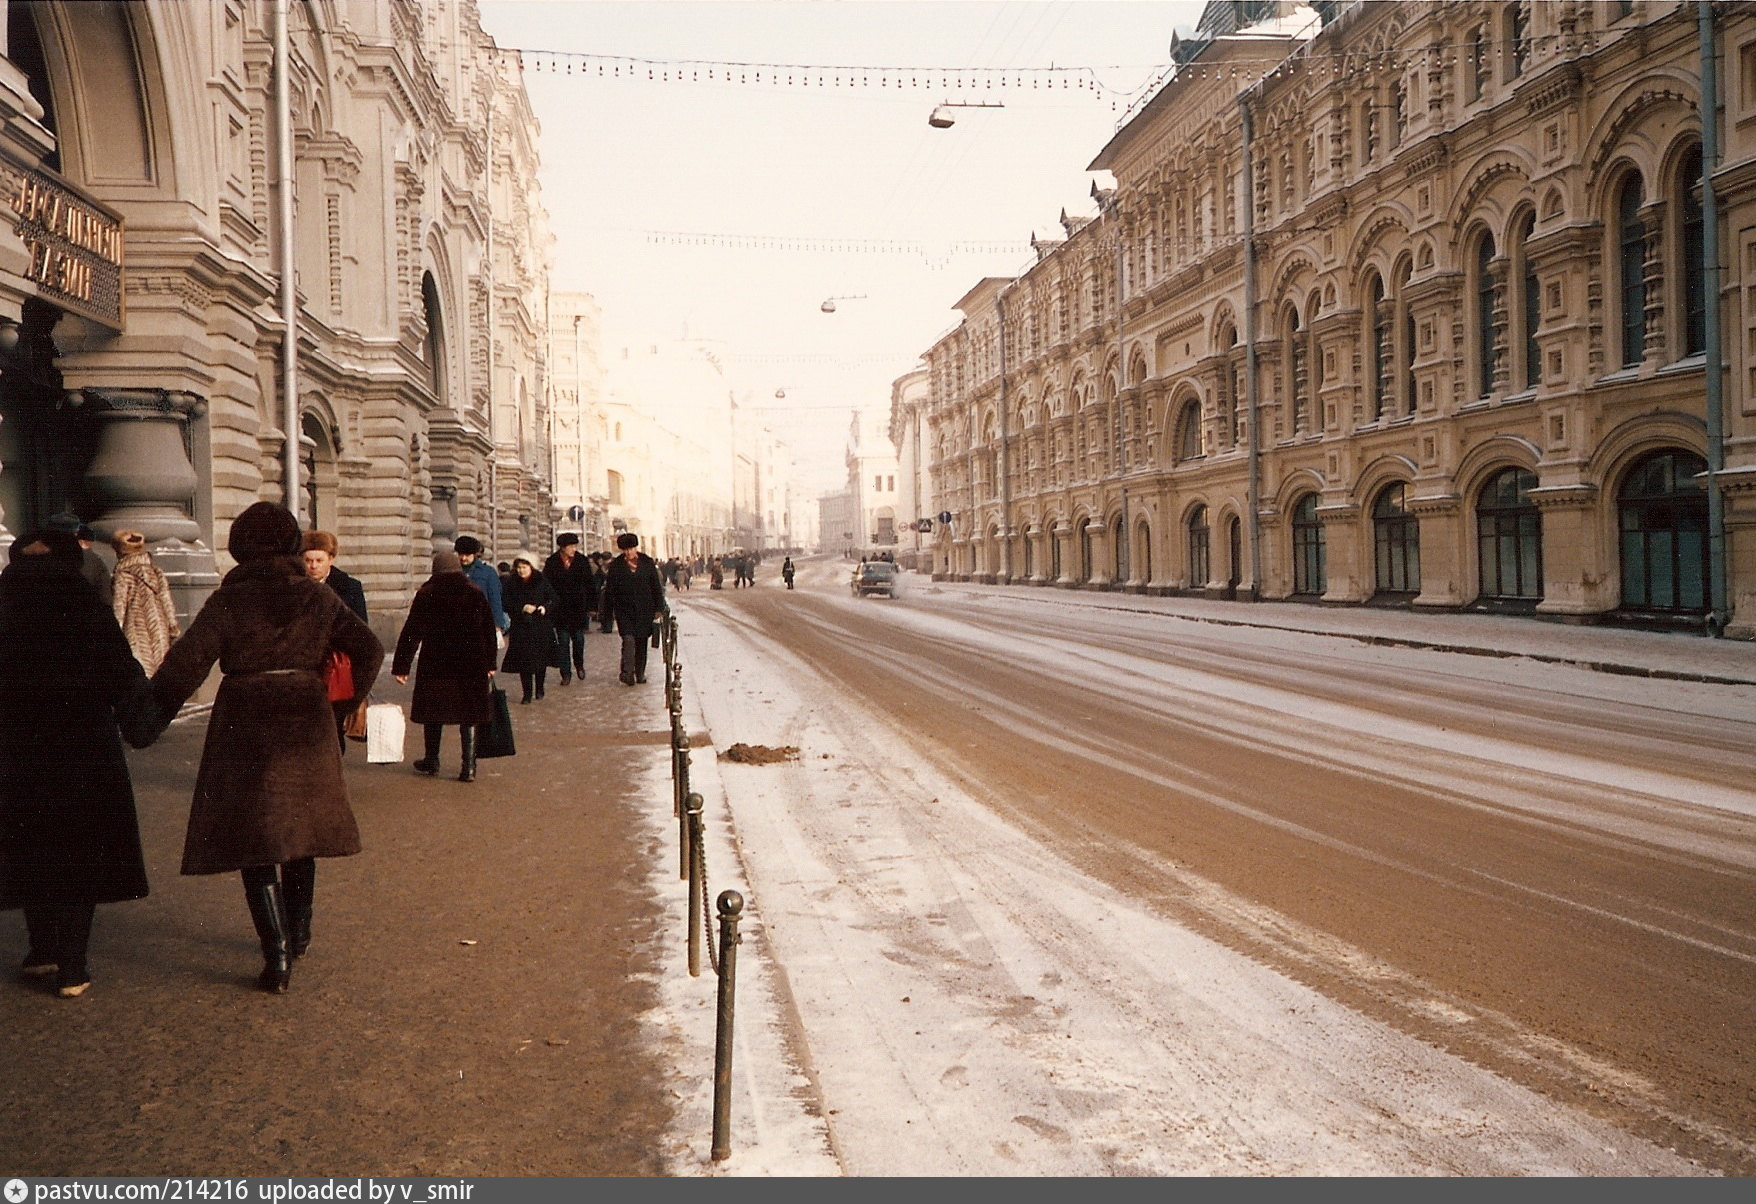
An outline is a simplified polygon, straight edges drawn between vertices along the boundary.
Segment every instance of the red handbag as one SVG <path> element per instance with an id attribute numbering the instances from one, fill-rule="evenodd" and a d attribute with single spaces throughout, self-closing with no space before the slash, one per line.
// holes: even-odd
<path id="1" fill-rule="evenodd" d="M 338 650 L 332 650 L 329 654 L 324 671 L 329 702 L 343 702 L 351 700 L 355 694 L 351 660 L 347 654 Z"/>

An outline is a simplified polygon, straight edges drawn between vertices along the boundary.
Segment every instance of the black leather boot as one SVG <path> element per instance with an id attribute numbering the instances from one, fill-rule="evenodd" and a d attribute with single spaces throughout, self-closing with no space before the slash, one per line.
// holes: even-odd
<path id="1" fill-rule="evenodd" d="M 546 669 L 542 670 L 538 670 L 535 675 L 535 681 L 534 698 L 541 701 L 545 697 Z"/>
<path id="2" fill-rule="evenodd" d="M 439 769 L 439 758 L 442 741 L 443 725 L 429 723 L 423 725 L 425 753 L 424 758 L 413 763 L 413 769 L 418 773 L 431 776 L 437 774 Z"/>
<path id="3" fill-rule="evenodd" d="M 522 690 L 521 704 L 529 704 L 533 701 L 534 679 L 531 673 L 520 673 L 520 679 Z"/>
<path id="4" fill-rule="evenodd" d="M 285 994 L 290 986 L 291 958 L 281 885 L 272 878 L 264 882 L 252 875 L 245 878 L 245 894 L 251 917 L 260 941 L 264 959 L 263 969 L 258 979 L 259 988 L 270 993 Z"/>
<path id="5" fill-rule="evenodd" d="M 314 858 L 303 858 L 283 864 L 281 872 L 290 956 L 296 958 L 303 956 L 310 946 L 313 909 L 316 862 Z"/>
<path id="6" fill-rule="evenodd" d="M 461 729 L 462 751 L 462 764 L 458 780 L 462 782 L 471 782 L 475 781 L 477 760 L 476 751 L 476 728 L 465 724 Z"/>

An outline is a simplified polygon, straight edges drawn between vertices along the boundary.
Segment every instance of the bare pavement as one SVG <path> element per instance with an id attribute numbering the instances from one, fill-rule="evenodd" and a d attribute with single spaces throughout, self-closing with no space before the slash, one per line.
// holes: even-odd
<path id="1" fill-rule="evenodd" d="M 518 756 L 481 762 L 476 783 L 457 783 L 457 729 L 448 729 L 440 778 L 419 777 L 405 764 L 367 765 L 363 745 L 350 745 L 345 766 L 365 852 L 319 863 L 313 945 L 281 998 L 254 989 L 261 961 L 237 876 L 179 877 L 183 831 L 206 725 L 204 716 L 180 720 L 149 750 L 129 753 L 152 893 L 143 901 L 99 907 L 91 948 L 92 990 L 71 1001 L 11 974 L 26 945 L 21 912 L 0 913 L 0 1159 L 3 1175 L 660 1175 L 677 1068 L 641 1024 L 656 1000 L 662 918 L 645 867 L 674 851 L 650 847 L 640 809 L 670 811 L 670 795 L 652 798 L 650 765 L 664 761 L 670 732 L 659 671 L 633 690 L 615 681 L 616 636 L 589 635 L 587 681 L 549 687 L 545 701 L 521 707 L 512 681 Z M 384 676 L 375 695 L 407 705 L 409 691 Z M 409 759 L 419 755 L 420 733 L 409 729 Z"/>

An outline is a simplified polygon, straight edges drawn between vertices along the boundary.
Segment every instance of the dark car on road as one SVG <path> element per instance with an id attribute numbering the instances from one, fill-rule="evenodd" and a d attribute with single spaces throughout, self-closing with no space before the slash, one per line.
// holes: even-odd
<path id="1" fill-rule="evenodd" d="M 896 565 L 886 562 L 868 562 L 858 566 L 854 571 L 851 583 L 852 593 L 857 597 L 875 593 L 894 598 L 897 575 Z"/>

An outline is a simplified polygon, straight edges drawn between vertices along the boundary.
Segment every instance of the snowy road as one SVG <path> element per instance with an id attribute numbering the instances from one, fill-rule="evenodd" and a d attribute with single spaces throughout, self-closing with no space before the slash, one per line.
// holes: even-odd
<path id="1" fill-rule="evenodd" d="M 708 798 L 716 889 L 735 885 L 750 898 L 737 1153 L 725 1172 L 951 1175 L 1254 1174 L 1684 1174 L 1756 1167 L 1756 1055 L 1745 1038 L 1756 1018 L 1756 689 L 1616 677 L 1524 660 L 1465 657 L 1291 633 L 1215 627 L 1091 605 L 1058 591 L 984 592 L 911 579 L 903 598 L 851 600 L 835 564 L 808 566 L 798 590 L 694 591 L 679 600 L 693 726 L 710 734 L 695 784 Z M 738 742 L 801 750 L 782 765 L 714 764 L 712 752 Z"/>

